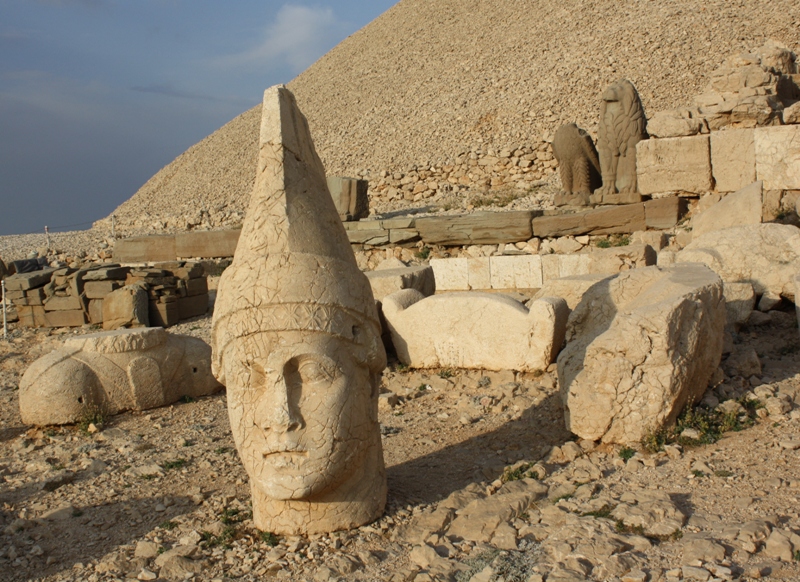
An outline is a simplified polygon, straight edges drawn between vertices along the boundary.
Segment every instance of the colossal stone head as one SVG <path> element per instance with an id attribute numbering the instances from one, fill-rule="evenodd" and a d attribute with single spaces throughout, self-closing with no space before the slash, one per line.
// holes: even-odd
<path id="1" fill-rule="evenodd" d="M 380 339 L 380 325 L 368 280 L 359 270 L 327 186 L 324 169 L 314 147 L 306 120 L 286 87 L 278 86 L 265 91 L 256 183 L 232 265 L 223 273 L 218 290 L 212 329 L 212 373 L 227 387 L 230 421 L 236 445 L 251 482 L 255 525 L 264 530 L 286 534 L 326 532 L 356 527 L 379 517 L 386 502 L 386 481 L 377 416 L 378 381 L 387 360 Z"/>

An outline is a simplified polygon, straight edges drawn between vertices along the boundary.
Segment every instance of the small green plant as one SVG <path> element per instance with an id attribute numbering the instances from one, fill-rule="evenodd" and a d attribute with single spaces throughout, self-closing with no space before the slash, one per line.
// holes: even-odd
<path id="1" fill-rule="evenodd" d="M 428 389 L 428 385 L 424 384 L 420 384 L 417 388 L 417 391 L 422 392 L 426 391 Z"/>
<path id="2" fill-rule="evenodd" d="M 140 478 L 147 481 L 155 479 L 156 475 L 154 474 L 147 474 L 145 475 L 140 475 Z"/>
<path id="3" fill-rule="evenodd" d="M 606 518 L 610 518 L 612 510 L 612 508 L 605 504 L 601 509 L 594 511 L 584 513 L 580 514 L 584 517 Z"/>
<path id="4" fill-rule="evenodd" d="M 800 561 L 800 550 L 795 550 L 793 554 L 793 560 L 796 561 Z"/>
<path id="5" fill-rule="evenodd" d="M 273 547 L 279 544 L 279 538 L 275 534 L 271 532 L 260 532 L 260 537 L 262 542 L 266 543 L 268 546 Z"/>
<path id="6" fill-rule="evenodd" d="M 232 448 L 224 446 L 218 448 L 213 451 L 217 454 L 224 454 L 230 452 L 231 452 Z"/>
<path id="7" fill-rule="evenodd" d="M 650 430 L 645 433 L 641 440 L 641 445 L 644 451 L 654 454 L 662 450 L 664 445 L 669 442 L 669 438 L 668 431 L 661 429 L 663 430 L 654 431 Z"/>
<path id="8" fill-rule="evenodd" d="M 602 239 L 604 240 L 599 240 L 595 245 L 599 248 L 603 248 L 603 249 L 612 247 L 611 246 L 611 242 L 606 239 Z"/>
<path id="9" fill-rule="evenodd" d="M 568 493 L 558 497 L 553 500 L 553 504 L 557 504 L 559 501 L 564 500 L 568 500 L 572 498 L 573 497 L 573 493 Z"/>
<path id="10" fill-rule="evenodd" d="M 421 260 L 426 260 L 430 257 L 431 251 L 430 247 L 424 246 L 419 250 L 419 251 L 415 253 L 416 258 L 420 259 Z"/>
<path id="11" fill-rule="evenodd" d="M 169 461 L 164 464 L 164 468 L 168 470 L 175 469 L 179 469 L 183 467 L 187 464 L 188 460 L 180 458 L 173 461 Z"/>
<path id="12" fill-rule="evenodd" d="M 398 372 L 403 373 L 408 371 L 409 370 L 409 366 L 401 362 L 397 362 L 395 369 Z"/>
<path id="13" fill-rule="evenodd" d="M 83 515 L 85 513 L 81 510 L 76 508 L 72 510 L 72 517 L 79 517 Z"/>
<path id="14" fill-rule="evenodd" d="M 192 403 L 197 401 L 194 397 L 187 395 L 183 395 L 179 400 L 180 402 L 185 403 Z"/>
<path id="15" fill-rule="evenodd" d="M 639 525 L 633 526 L 626 525 L 622 520 L 617 520 L 615 524 L 615 528 L 617 532 L 627 534 L 632 534 L 636 535 L 645 536 L 645 532 L 643 526 Z"/>
<path id="16" fill-rule="evenodd" d="M 722 478 L 726 478 L 731 477 L 735 474 L 730 471 L 726 470 L 716 470 L 714 473 L 715 476 Z"/>
<path id="17" fill-rule="evenodd" d="M 159 546 L 157 550 L 157 554 L 159 555 L 163 554 L 166 550 L 167 549 L 163 546 Z"/>
<path id="18" fill-rule="evenodd" d="M 629 236 L 624 236 L 619 238 L 614 241 L 613 246 L 617 247 L 628 246 L 631 244 L 631 240 Z"/>
<path id="19" fill-rule="evenodd" d="M 167 520 L 169 521 L 162 522 L 159 526 L 159 528 L 170 531 L 174 529 L 178 526 L 178 523 L 173 521 Z"/>
<path id="20" fill-rule="evenodd" d="M 89 427 L 92 425 L 99 429 L 104 425 L 105 418 L 101 411 L 97 408 L 91 406 L 86 412 L 83 417 L 77 425 L 78 430 L 86 436 L 90 436 Z"/>
<path id="21" fill-rule="evenodd" d="M 531 476 L 529 472 L 533 465 L 533 463 L 525 463 L 514 469 L 507 467 L 502 475 L 501 480 L 503 483 L 513 481 L 521 480 Z"/>
<path id="22" fill-rule="evenodd" d="M 707 476 L 703 471 L 699 470 L 693 470 L 692 473 L 696 478 L 703 478 Z"/>
<path id="23" fill-rule="evenodd" d="M 438 376 L 443 379 L 447 379 L 452 378 L 455 374 L 455 373 L 452 368 L 443 368 L 438 374 Z"/>
<path id="24" fill-rule="evenodd" d="M 626 461 L 632 458 L 636 454 L 636 450 L 632 448 L 627 446 L 623 446 L 618 453 L 619 457 Z"/>

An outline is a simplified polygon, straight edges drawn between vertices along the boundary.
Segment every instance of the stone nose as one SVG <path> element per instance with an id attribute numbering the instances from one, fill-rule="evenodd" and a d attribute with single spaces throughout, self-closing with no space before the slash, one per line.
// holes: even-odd
<path id="1" fill-rule="evenodd" d="M 261 429 L 284 433 L 298 430 L 304 426 L 298 406 L 296 392 L 284 374 L 275 374 L 272 381 L 268 381 L 264 391 L 258 402 L 257 418 Z"/>

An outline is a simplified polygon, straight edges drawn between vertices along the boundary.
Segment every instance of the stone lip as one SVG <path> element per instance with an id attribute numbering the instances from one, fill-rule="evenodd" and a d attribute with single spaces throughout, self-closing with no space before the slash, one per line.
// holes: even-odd
<path id="1" fill-rule="evenodd" d="M 695 402 L 701 398 L 712 374 L 719 366 L 726 313 L 721 279 L 705 266 L 688 264 L 669 268 L 649 267 L 629 271 L 601 281 L 590 288 L 570 316 L 567 331 L 567 345 L 557 359 L 562 398 L 567 409 L 566 422 L 569 430 L 585 439 L 624 444 L 638 443 L 648 431 L 656 431 L 673 422 L 685 404 Z"/>

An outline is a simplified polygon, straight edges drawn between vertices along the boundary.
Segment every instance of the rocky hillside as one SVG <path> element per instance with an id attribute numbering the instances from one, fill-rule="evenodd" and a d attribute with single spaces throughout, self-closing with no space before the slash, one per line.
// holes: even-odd
<path id="1" fill-rule="evenodd" d="M 772 37 L 796 50 L 800 45 L 800 4 L 792 0 L 733 2 L 726 0 L 667 0 L 659 3 L 630 0 L 544 0 L 516 2 L 481 0 L 404 0 L 341 43 L 289 84 L 310 122 L 317 147 L 330 175 L 359 175 L 376 180 L 382 171 L 399 172 L 453 159 L 466 151 L 538 148 L 562 122 L 575 121 L 592 131 L 596 126 L 599 95 L 605 86 L 622 76 L 635 82 L 647 112 L 687 105 L 707 84 L 707 76 L 730 54 L 757 47 Z M 238 222 L 246 207 L 255 168 L 259 107 L 236 118 L 168 164 L 115 212 L 120 230 L 215 227 Z"/>

